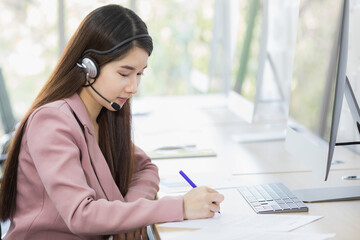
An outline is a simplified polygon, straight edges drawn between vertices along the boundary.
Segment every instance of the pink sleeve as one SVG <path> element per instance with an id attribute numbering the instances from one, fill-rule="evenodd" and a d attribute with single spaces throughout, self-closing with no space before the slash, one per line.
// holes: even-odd
<path id="1" fill-rule="evenodd" d="M 70 230 L 75 234 L 88 235 L 104 235 L 127 231 L 143 226 L 159 222 L 176 221 L 183 220 L 183 212 L 182 208 L 183 200 L 182 196 L 172 197 L 166 197 L 156 201 L 142 198 L 133 202 L 111 201 L 104 199 L 100 199 L 96 200 L 96 193 L 87 183 L 80 161 L 80 150 L 78 141 L 82 136 L 76 121 L 58 108 L 44 108 L 32 115 L 32 119 L 29 119 L 26 136 L 29 152 L 42 182 L 49 197 Z M 39 196 L 40 202 L 43 196 Z"/>
<path id="2" fill-rule="evenodd" d="M 135 156 L 134 173 L 129 188 L 128 192 L 125 197 L 125 201 L 129 202 L 134 201 L 140 198 L 144 198 L 152 200 L 154 199 L 159 189 L 159 184 L 160 178 L 159 180 L 158 170 L 157 166 L 152 163 L 150 158 L 146 154 L 143 150 L 135 146 Z"/>

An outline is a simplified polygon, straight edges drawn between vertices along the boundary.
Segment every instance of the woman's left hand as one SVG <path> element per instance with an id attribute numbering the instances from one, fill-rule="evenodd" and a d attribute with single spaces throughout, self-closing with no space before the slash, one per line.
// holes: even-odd
<path id="1" fill-rule="evenodd" d="M 147 227 L 143 227 L 141 228 L 135 230 L 135 231 L 124 233 L 119 234 L 119 240 L 148 240 L 147 231 Z"/>

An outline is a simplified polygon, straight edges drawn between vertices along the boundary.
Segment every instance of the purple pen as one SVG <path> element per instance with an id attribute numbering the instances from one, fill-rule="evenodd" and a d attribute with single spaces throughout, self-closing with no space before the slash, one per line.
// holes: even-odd
<path id="1" fill-rule="evenodd" d="M 195 183 L 193 183 L 191 179 L 181 170 L 179 172 L 182 177 L 194 188 L 196 188 L 197 187 Z"/>

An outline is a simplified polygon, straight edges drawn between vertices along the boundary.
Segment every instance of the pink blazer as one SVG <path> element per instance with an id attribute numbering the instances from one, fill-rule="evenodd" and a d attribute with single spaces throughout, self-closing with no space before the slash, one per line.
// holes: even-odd
<path id="1" fill-rule="evenodd" d="M 153 200 L 158 190 L 159 177 L 157 168 L 140 148 L 136 148 L 135 153 L 136 157 L 135 170 L 128 193 L 123 197 L 113 180 L 105 159 L 96 141 L 93 129 L 86 110 L 79 96 L 76 94 L 69 98 L 51 103 L 39 108 L 30 116 L 26 130 L 23 137 L 19 159 L 17 191 L 16 211 L 11 223 L 6 239 L 102 239 L 101 235 L 111 235 L 132 230 L 136 228 L 160 222 L 175 221 L 183 221 L 183 196 L 171 197 L 165 197 L 159 200 Z M 76 119 L 75 115 L 83 126 L 84 133 Z"/>

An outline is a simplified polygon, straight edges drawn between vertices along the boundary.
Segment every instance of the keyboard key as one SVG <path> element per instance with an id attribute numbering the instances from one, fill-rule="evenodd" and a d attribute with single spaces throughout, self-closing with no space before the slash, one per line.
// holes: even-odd
<path id="1" fill-rule="evenodd" d="M 268 210 L 272 210 L 274 209 L 270 206 L 263 206 L 263 209 Z"/>
<path id="2" fill-rule="evenodd" d="M 250 204 L 254 207 L 257 207 L 261 206 L 261 203 L 257 202 L 253 202 Z"/>
<path id="3" fill-rule="evenodd" d="M 269 193 L 271 197 L 275 200 L 280 200 L 281 199 L 279 195 L 274 192 L 271 192 Z"/>
<path id="4" fill-rule="evenodd" d="M 295 209 L 299 208 L 298 205 L 297 205 L 294 203 L 287 203 L 288 205 L 291 209 Z"/>
<path id="5" fill-rule="evenodd" d="M 258 201 L 254 196 L 250 196 L 246 199 L 250 202 L 258 202 Z"/>
<path id="6" fill-rule="evenodd" d="M 291 198 L 296 197 L 289 189 L 282 184 L 281 183 L 277 186 L 279 186 L 279 188 Z"/>
<path id="7" fill-rule="evenodd" d="M 257 212 L 264 212 L 265 210 L 261 207 L 254 207 L 254 210 Z"/>
<path id="8" fill-rule="evenodd" d="M 253 196 L 253 195 L 249 190 L 248 192 L 247 188 L 241 188 L 243 189 L 239 190 L 241 193 L 243 195 L 247 197 L 248 196 Z"/>
<path id="9" fill-rule="evenodd" d="M 258 201 L 265 201 L 265 200 L 262 196 L 256 189 L 257 188 L 249 188 L 249 190 L 254 196 Z"/>
<path id="10" fill-rule="evenodd" d="M 291 208 L 286 204 L 279 204 L 280 207 L 284 210 L 290 210 Z"/>
<path id="11" fill-rule="evenodd" d="M 274 211 L 279 211 L 283 209 L 278 205 L 271 205 L 271 207 L 272 207 Z"/>
<path id="12" fill-rule="evenodd" d="M 299 201 L 298 201 L 296 202 L 295 202 L 299 208 L 307 208 L 307 207 L 303 202 Z"/>
<path id="13" fill-rule="evenodd" d="M 260 213 L 270 213 L 275 212 L 271 209 L 267 210 L 268 209 L 261 209 L 257 212 Z"/>

